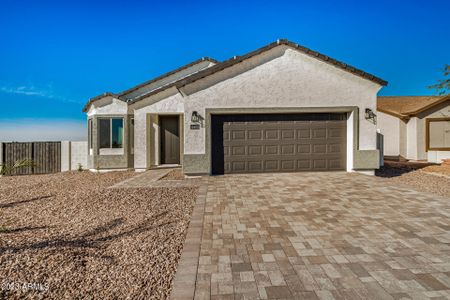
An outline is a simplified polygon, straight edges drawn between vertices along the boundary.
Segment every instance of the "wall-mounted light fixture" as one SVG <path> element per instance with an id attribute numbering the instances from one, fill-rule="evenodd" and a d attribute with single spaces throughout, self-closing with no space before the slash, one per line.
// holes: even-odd
<path id="1" fill-rule="evenodd" d="M 191 122 L 193 123 L 197 123 L 201 120 L 200 119 L 199 115 L 197 111 L 193 111 L 191 115 Z"/>
<path id="2" fill-rule="evenodd" d="M 376 115 L 370 108 L 366 108 L 365 111 L 365 119 L 372 122 L 374 124 L 376 124 L 377 119 L 376 118 L 377 116 Z"/>

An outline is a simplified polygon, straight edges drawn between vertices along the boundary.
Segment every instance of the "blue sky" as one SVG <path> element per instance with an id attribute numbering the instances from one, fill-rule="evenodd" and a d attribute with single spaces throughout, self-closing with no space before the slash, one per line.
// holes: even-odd
<path id="1" fill-rule="evenodd" d="M 233 2 L 195 1 L 26 1 L 0 0 L 0 105 L 0 140 L 55 139 L 85 139 L 85 116 L 81 111 L 84 103 L 91 97 L 106 91 L 118 92 L 203 56 L 208 56 L 221 60 L 248 52 L 280 38 L 288 39 L 353 65 L 389 81 L 389 85 L 381 91 L 380 95 L 424 95 L 434 93 L 426 87 L 441 77 L 440 70 L 445 63 L 450 63 L 450 27 L 448 23 L 449 1 L 327 1 L 239 1 Z"/>

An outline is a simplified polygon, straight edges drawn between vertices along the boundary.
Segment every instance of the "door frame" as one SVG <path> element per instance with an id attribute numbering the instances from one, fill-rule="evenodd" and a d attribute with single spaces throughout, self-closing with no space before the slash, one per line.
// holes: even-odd
<path id="1" fill-rule="evenodd" d="M 184 157 L 184 113 L 146 113 L 146 153 L 147 169 L 153 169 L 162 166 L 161 161 L 160 145 L 161 141 L 160 130 L 160 117 L 169 116 L 178 116 L 179 124 L 180 146 L 180 164 L 178 165 L 183 165 Z"/>
<path id="2" fill-rule="evenodd" d="M 172 114 L 168 113 L 170 114 L 158 114 L 158 139 L 157 143 L 158 151 L 157 150 L 158 156 L 157 165 L 160 166 L 168 165 L 162 162 L 163 153 L 162 152 L 162 146 L 163 144 L 161 131 L 162 129 L 161 123 L 161 119 L 166 118 L 164 117 L 172 118 L 176 118 L 176 119 L 178 123 L 179 147 L 179 163 L 176 165 L 182 165 L 183 153 L 184 137 L 183 139 L 184 135 L 183 129 L 184 131 L 183 120 L 183 115 L 181 114 Z"/>

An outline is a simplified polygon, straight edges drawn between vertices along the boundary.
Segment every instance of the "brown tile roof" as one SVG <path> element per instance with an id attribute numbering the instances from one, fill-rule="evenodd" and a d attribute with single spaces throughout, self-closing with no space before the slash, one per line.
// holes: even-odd
<path id="1" fill-rule="evenodd" d="M 379 96 L 377 100 L 377 110 L 403 119 L 407 119 L 448 100 L 450 100 L 450 96 Z"/>

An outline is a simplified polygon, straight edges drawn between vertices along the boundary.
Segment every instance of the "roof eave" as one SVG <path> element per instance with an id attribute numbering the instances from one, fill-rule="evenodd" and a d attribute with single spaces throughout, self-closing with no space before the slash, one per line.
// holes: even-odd
<path id="1" fill-rule="evenodd" d="M 106 92 L 101 94 L 100 94 L 94 97 L 90 98 L 83 108 L 82 111 L 83 112 L 87 112 L 89 109 L 92 103 L 93 103 L 99 100 L 109 96 L 113 97 L 117 97 L 118 96 L 111 92 Z"/>

